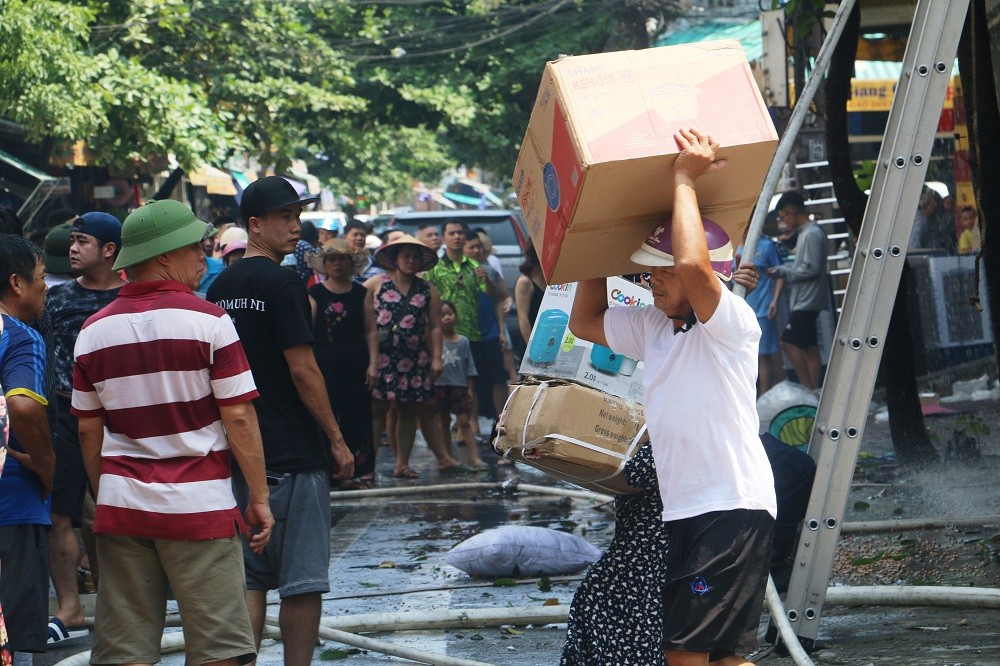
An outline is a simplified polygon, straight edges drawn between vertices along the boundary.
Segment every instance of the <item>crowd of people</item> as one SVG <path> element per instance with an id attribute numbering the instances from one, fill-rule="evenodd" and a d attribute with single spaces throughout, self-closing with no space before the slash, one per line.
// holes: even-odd
<path id="1" fill-rule="evenodd" d="M 303 206 L 312 204 L 281 177 L 264 177 L 243 190 L 238 220 L 204 222 L 177 200 L 149 201 L 120 222 L 106 213 L 67 214 L 39 247 L 18 234 L 0 234 L 1 381 L 11 424 L 6 469 L 0 480 L 0 593 L 11 648 L 19 658 L 86 631 L 77 587 L 81 561 L 100 579 L 91 663 L 157 663 L 168 593 L 178 600 L 190 663 L 247 664 L 259 649 L 270 590 L 277 590 L 286 664 L 311 663 L 328 579 L 331 484 L 370 487 L 383 434 L 395 458 L 394 477 L 419 478 L 408 462 L 419 426 L 442 475 L 487 469 L 478 452 L 478 404 L 501 416 L 511 370 L 503 315 L 515 301 L 522 333 L 527 340 L 546 285 L 531 247 L 512 293 L 489 260 L 488 239 L 455 219 L 409 234 L 391 231 L 372 252 L 366 228 L 352 221 L 335 239 L 299 222 Z M 776 528 L 788 544 L 800 515 L 781 517 L 775 458 L 759 438 L 755 404 L 762 325 L 771 314 L 775 288 L 754 308 L 726 289 L 731 279 L 753 289 L 761 276 L 752 266 L 733 266 L 733 257 L 710 256 L 696 193 L 697 179 L 724 166 L 712 138 L 693 130 L 677 133 L 673 216 L 632 255 L 637 264 L 648 267 L 654 308 L 608 308 L 605 280 L 581 281 L 570 321 L 573 334 L 645 362 L 650 441 L 625 471 L 639 495 L 618 498 L 615 541 L 574 597 L 563 664 L 747 664 L 741 655 L 758 624 Z M 810 241 L 802 203 L 792 197 L 779 201 L 779 214 Z M 772 262 L 763 273 L 796 285 L 802 271 Z M 74 530 L 92 521 L 94 553 L 82 554 Z M 452 445 L 452 419 L 468 460 L 459 462 Z M 50 576 L 59 601 L 56 615 L 46 613 Z M 781 336 L 783 343 L 800 343 L 801 322 Z M 786 476 L 799 482 L 810 475 L 800 469 Z M 801 482 L 793 505 L 803 505 Z"/>
<path id="2" fill-rule="evenodd" d="M 83 582 L 99 581 L 92 663 L 156 663 L 167 595 L 172 593 L 180 605 L 191 663 L 244 663 L 252 659 L 261 640 L 268 590 L 278 590 L 287 664 L 310 663 L 328 578 L 331 484 L 369 488 L 375 481 L 376 454 L 383 440 L 393 448 L 396 478 L 418 478 L 408 463 L 418 424 L 442 474 L 483 472 L 475 404 L 481 399 L 501 411 L 507 379 L 503 314 L 511 299 L 498 271 L 488 266 L 483 237 L 457 222 L 421 232 L 429 244 L 396 230 L 388 233 L 374 252 L 365 225 L 350 221 L 340 234 L 300 222 L 299 213 L 316 199 L 300 196 L 283 177 L 264 177 L 242 192 L 239 217 L 204 222 L 178 200 L 150 201 L 134 210 L 123 222 L 104 212 L 55 211 L 40 247 L 22 235 L 17 217 L 5 209 L 0 245 L 1 378 L 11 434 L 0 449 L 7 466 L 0 480 L 0 625 L 4 654 L 24 663 L 47 646 L 88 634 L 79 592 Z M 452 449 L 452 419 L 467 459 L 460 463 Z M 59 603 L 55 615 L 47 614 L 50 578 Z M 440 258 L 435 240 L 448 241 Z"/>

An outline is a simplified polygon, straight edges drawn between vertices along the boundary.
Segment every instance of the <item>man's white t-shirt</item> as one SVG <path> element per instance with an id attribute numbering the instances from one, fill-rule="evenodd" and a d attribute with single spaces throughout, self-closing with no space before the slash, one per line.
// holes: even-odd
<path id="1" fill-rule="evenodd" d="M 665 521 L 679 520 L 711 512 L 738 509 L 765 510 L 776 516 L 774 481 L 769 462 L 759 436 L 759 423 L 755 399 L 760 329 L 753 311 L 742 299 L 723 288 L 721 301 L 709 321 L 697 324 L 685 333 L 675 332 L 673 321 L 653 306 L 641 308 L 619 307 L 606 310 L 604 329 L 609 346 L 617 352 L 645 362 L 643 385 L 647 425 L 652 443 Z"/>

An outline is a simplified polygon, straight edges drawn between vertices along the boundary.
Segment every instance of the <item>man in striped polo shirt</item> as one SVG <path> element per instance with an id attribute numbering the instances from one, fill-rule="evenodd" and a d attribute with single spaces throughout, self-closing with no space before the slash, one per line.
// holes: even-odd
<path id="1" fill-rule="evenodd" d="M 173 591 L 180 607 L 189 663 L 238 664 L 254 660 L 256 649 L 244 595 L 243 557 L 239 536 L 251 526 L 250 549 L 261 552 L 273 527 L 260 433 L 252 400 L 258 395 L 243 349 L 227 312 L 192 293 L 206 269 L 202 241 L 215 231 L 179 201 L 151 201 L 128 216 L 122 228 L 122 250 L 113 268 L 130 269 L 134 282 L 123 286 L 116 300 L 86 321 L 76 343 L 71 412 L 78 417 L 80 440 L 91 486 L 98 493 L 94 529 L 102 574 L 96 612 L 91 664 L 158 663 L 168 589 Z M 231 489 L 230 470 L 233 456 L 247 480 L 251 497 L 243 520 Z"/>

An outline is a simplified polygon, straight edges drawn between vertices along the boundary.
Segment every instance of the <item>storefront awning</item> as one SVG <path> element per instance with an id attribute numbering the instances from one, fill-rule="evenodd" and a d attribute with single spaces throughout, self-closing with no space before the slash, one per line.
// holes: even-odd
<path id="1" fill-rule="evenodd" d="M 34 183 L 26 183 L 26 179 L 9 173 L 9 178 L 0 173 L 0 186 L 12 193 L 16 198 L 22 201 L 17 213 L 23 223 L 26 230 L 31 229 L 38 213 L 47 200 L 56 193 L 59 188 L 59 180 L 4 151 L 0 150 L 0 162 L 38 182 Z"/>
<path id="2" fill-rule="evenodd" d="M 53 176 L 41 171 L 4 151 L 0 149 L 0 160 L 30 176 L 40 181 L 56 180 Z"/>
<path id="3" fill-rule="evenodd" d="M 477 206 L 483 203 L 483 197 L 476 197 L 468 196 L 452 192 L 444 191 L 443 196 L 455 202 L 465 205 Z"/>
<path id="4" fill-rule="evenodd" d="M 456 209 L 457 207 L 454 202 L 445 197 L 439 189 L 434 189 L 430 190 L 425 187 L 414 187 L 414 191 L 417 195 L 418 201 L 423 202 L 432 201 L 445 208 L 452 209 Z"/>
<path id="5" fill-rule="evenodd" d="M 229 196 L 235 196 L 237 192 L 232 176 L 227 172 L 209 165 L 203 165 L 197 169 L 187 173 L 188 177 L 192 185 L 206 188 L 208 194 L 213 194 Z"/>
<path id="6" fill-rule="evenodd" d="M 666 46 L 684 44 L 712 40 L 735 39 L 739 40 L 748 60 L 752 61 L 760 59 L 763 53 L 761 26 L 760 20 L 734 20 L 730 21 L 714 20 L 708 20 L 689 24 L 675 30 L 669 31 L 657 40 L 656 46 Z"/>
<path id="7" fill-rule="evenodd" d="M 304 182 L 308 193 L 312 195 L 317 195 L 321 193 L 322 189 L 322 184 L 317 177 L 311 174 L 305 169 L 294 165 L 288 169 L 288 176 L 297 180 Z"/>

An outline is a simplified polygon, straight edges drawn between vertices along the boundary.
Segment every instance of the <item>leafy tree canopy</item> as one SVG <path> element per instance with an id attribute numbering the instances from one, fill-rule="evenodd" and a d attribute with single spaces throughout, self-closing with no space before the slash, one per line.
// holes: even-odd
<path id="1" fill-rule="evenodd" d="M 433 180 L 444 166 L 474 163 L 505 179 L 513 166 L 544 63 L 561 55 L 604 50 L 624 9 L 652 14 L 672 4 L 666 0 L 301 0 L 286 3 L 269 0 L 0 0 L 0 116 L 23 124 L 33 139 L 86 140 L 100 164 L 122 166 L 171 152 L 185 169 L 241 152 L 280 170 L 298 156 L 345 194 L 390 198 L 409 189 L 414 179 Z"/>

